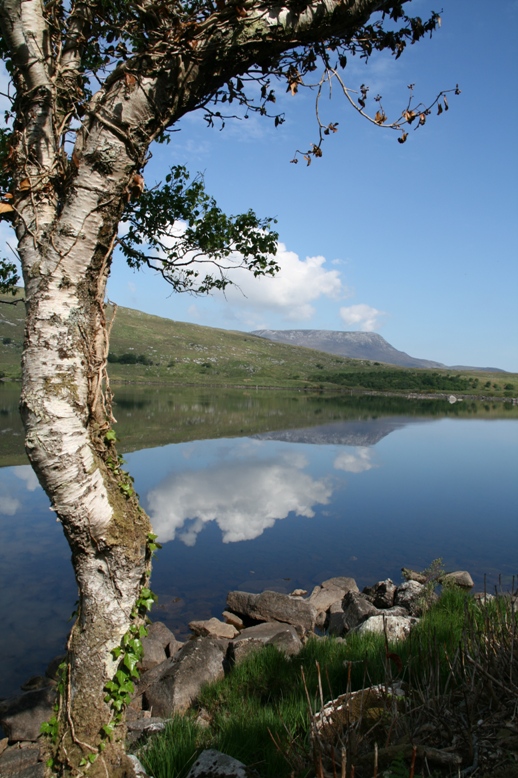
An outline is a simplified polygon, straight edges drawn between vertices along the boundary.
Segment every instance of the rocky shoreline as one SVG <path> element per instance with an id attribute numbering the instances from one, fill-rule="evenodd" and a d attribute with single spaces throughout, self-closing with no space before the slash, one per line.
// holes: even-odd
<path id="1" fill-rule="evenodd" d="M 388 578 L 360 591 L 354 579 L 349 577 L 334 577 L 323 582 L 310 593 L 299 589 L 290 594 L 268 591 L 257 594 L 240 591 L 228 592 L 227 607 L 220 618 L 190 622 L 191 639 L 181 643 L 162 622 L 152 622 L 143 641 L 144 655 L 140 665 L 140 675 L 127 715 L 127 741 L 129 752 L 139 740 L 165 728 L 165 720 L 175 714 L 184 714 L 195 702 L 203 685 L 222 678 L 252 652 L 271 645 L 290 656 L 296 656 L 310 637 L 322 639 L 329 635 L 344 641 L 348 633 L 384 632 L 389 641 L 404 640 L 418 621 L 427 603 L 438 597 L 433 591 L 436 583 L 451 584 L 470 590 L 474 584 L 468 571 L 459 571 L 434 578 L 403 568 L 404 581 L 398 585 Z M 7 736 L 0 743 L 0 777 L 5 778 L 43 778 L 44 766 L 40 759 L 39 741 L 41 724 L 50 718 L 56 697 L 56 670 L 63 657 L 57 657 L 50 663 L 44 677 L 31 677 L 23 687 L 21 695 L 0 702 L 0 722 Z M 246 775 L 236 763 L 232 768 L 225 762 L 227 772 L 210 772 L 211 776 L 235 776 Z M 203 760 L 193 766 L 188 778 L 201 778 L 208 769 Z M 213 755 L 206 759 L 221 761 Z M 198 716 L 203 720 L 203 710 Z"/>

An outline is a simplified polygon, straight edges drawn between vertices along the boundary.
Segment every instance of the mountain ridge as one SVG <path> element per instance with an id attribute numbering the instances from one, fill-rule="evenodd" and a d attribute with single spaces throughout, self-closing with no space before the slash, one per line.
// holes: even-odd
<path id="1" fill-rule="evenodd" d="M 379 334 L 368 332 L 303 329 L 281 330 L 259 329 L 249 333 L 275 342 L 309 348 L 343 357 L 384 363 L 403 367 L 427 369 L 440 368 L 438 369 L 477 370 L 488 372 L 506 372 L 497 367 L 449 366 L 437 361 L 415 358 L 395 348 Z"/>

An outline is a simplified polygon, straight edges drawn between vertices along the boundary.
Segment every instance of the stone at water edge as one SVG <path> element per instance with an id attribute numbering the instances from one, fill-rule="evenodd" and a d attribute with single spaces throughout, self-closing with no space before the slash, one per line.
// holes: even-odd
<path id="1" fill-rule="evenodd" d="M 227 639 L 232 640 L 239 632 L 239 630 L 231 624 L 223 622 L 213 616 L 212 618 L 205 620 L 191 621 L 188 626 L 195 635 Z"/>
<path id="2" fill-rule="evenodd" d="M 260 594 L 236 591 L 232 591 L 227 594 L 227 606 L 240 615 L 248 617 L 258 621 L 279 621 L 295 625 L 300 625 L 306 632 L 314 629 L 317 613 L 316 609 L 306 600 L 272 591 L 266 591 Z"/>
<path id="3" fill-rule="evenodd" d="M 17 697 L 11 698 L 0 702 L 0 722 L 10 742 L 23 741 L 37 741 L 40 735 L 41 725 L 51 718 L 57 694 L 55 686 L 50 686 L 43 689 L 27 692 Z"/>
<path id="4" fill-rule="evenodd" d="M 307 601 L 317 610 L 316 626 L 323 627 L 327 619 L 330 608 L 337 602 L 341 602 L 345 594 L 351 591 L 358 592 L 358 588 L 354 579 L 347 577 L 336 577 L 325 581 L 319 586 L 315 586 Z"/>
<path id="5" fill-rule="evenodd" d="M 441 585 L 453 584 L 462 588 L 470 589 L 473 588 L 474 584 L 473 580 L 469 572 L 465 571 L 456 571 L 447 573 L 439 579 Z"/>
<path id="6" fill-rule="evenodd" d="M 378 609 L 368 600 L 366 596 L 360 593 L 351 591 L 346 594 L 342 601 L 342 607 L 344 614 L 343 618 L 345 629 L 349 630 L 357 626 L 368 618 L 379 613 Z"/>
<path id="7" fill-rule="evenodd" d="M 423 599 L 426 591 L 424 585 L 414 580 L 409 580 L 397 587 L 394 600 L 395 605 L 399 605 L 407 609 L 411 615 L 418 616 L 422 613 Z"/>
<path id="8" fill-rule="evenodd" d="M 394 600 L 397 587 L 390 578 L 385 580 L 377 582 L 374 586 L 364 588 L 362 592 L 372 598 L 372 602 L 375 607 L 384 609 L 392 607 L 394 604 Z"/>
<path id="9" fill-rule="evenodd" d="M 238 630 L 244 629 L 244 622 L 240 617 L 235 614 L 228 611 L 223 611 L 222 616 L 226 623 L 230 624 Z"/>

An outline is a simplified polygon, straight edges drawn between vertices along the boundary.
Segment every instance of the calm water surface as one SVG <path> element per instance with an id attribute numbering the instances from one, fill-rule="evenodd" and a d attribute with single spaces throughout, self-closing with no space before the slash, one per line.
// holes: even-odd
<path id="1" fill-rule="evenodd" d="M 335 574 L 354 576 L 361 587 L 388 576 L 399 580 L 402 565 L 421 569 L 440 556 L 448 569 L 468 569 L 480 587 L 486 574 L 491 587 L 501 575 L 506 584 L 518 570 L 518 408 L 393 400 L 292 396 L 284 393 L 168 391 L 150 388 L 118 391 L 116 413 L 128 468 L 164 547 L 155 562 L 152 585 L 160 599 L 153 618 L 165 621 L 180 638 L 188 635 L 188 620 L 222 614 L 228 589 L 239 588 L 249 591 L 307 589 Z M 16 412 L 16 390 L 0 387 L 0 502 L 0 696 L 11 694 L 30 676 L 43 671 L 49 659 L 62 650 L 77 596 L 68 547 L 41 488 L 24 457 L 21 428 Z"/>

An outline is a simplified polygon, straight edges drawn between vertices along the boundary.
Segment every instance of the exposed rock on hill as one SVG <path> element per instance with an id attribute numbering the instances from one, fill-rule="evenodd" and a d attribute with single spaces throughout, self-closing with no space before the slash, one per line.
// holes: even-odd
<path id="1" fill-rule="evenodd" d="M 354 332 L 323 330 L 271 330 L 263 329 L 254 331 L 251 334 L 277 342 L 310 348 L 348 358 L 382 362 L 403 367 L 416 368 L 446 368 L 447 366 L 439 362 L 411 357 L 406 353 L 396 349 L 377 333 L 352 331 Z M 464 367 L 463 370 L 482 370 L 492 372 L 503 372 L 496 368 L 488 368 Z"/>

